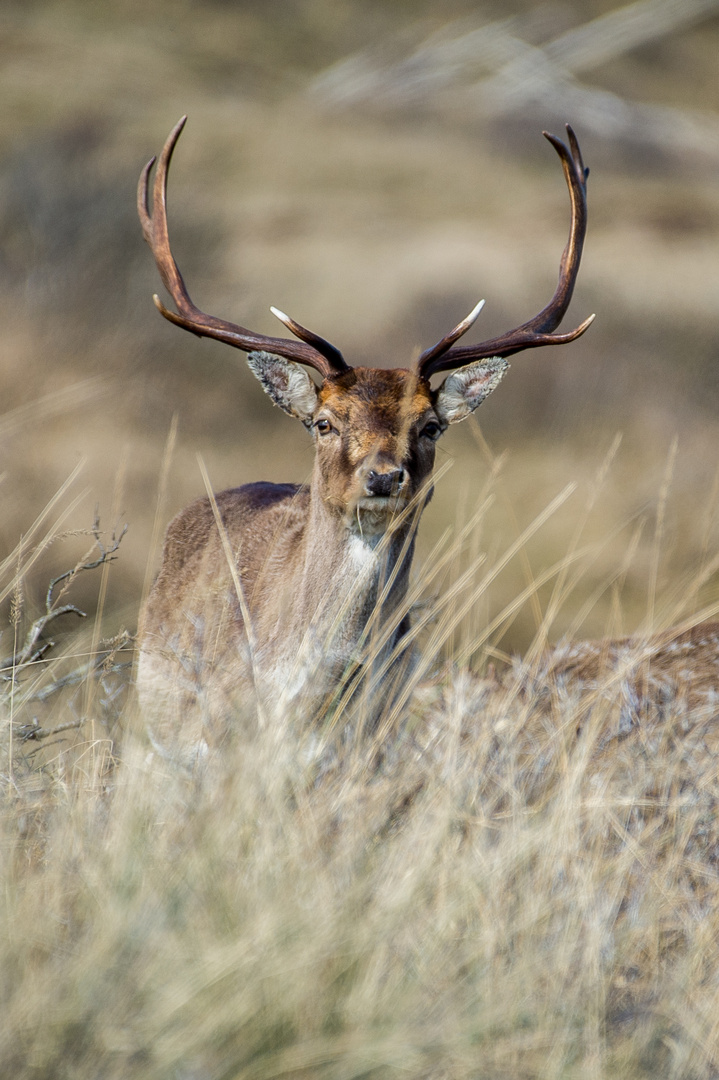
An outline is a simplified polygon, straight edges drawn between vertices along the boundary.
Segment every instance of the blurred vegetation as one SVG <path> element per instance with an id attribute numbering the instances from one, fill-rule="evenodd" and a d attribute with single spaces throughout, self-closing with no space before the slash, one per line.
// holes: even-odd
<path id="1" fill-rule="evenodd" d="M 480 414 L 481 432 L 469 422 L 443 438 L 440 460 L 454 459 L 424 519 L 420 559 L 444 528 L 471 514 L 492 454 L 504 456 L 500 496 L 480 540 L 492 553 L 503 548 L 569 482 L 581 489 L 509 567 L 486 602 L 488 616 L 565 551 L 597 471 L 617 432 L 624 438 L 587 528 L 602 549 L 575 605 L 620 561 L 637 520 L 648 522 L 634 562 L 623 579 L 622 608 L 630 629 L 645 613 L 657 505 L 673 438 L 679 442 L 662 530 L 661 576 L 668 582 L 698 567 L 717 540 L 712 498 L 717 465 L 719 194 L 714 157 L 598 133 L 541 101 L 510 116 L 491 119 L 419 99 L 397 110 L 376 102 L 335 109 L 316 92 L 317 78 L 350 55 L 380 55 L 389 66 L 427 41 L 500 23 L 536 45 L 617 9 L 617 3 L 449 3 L 309 0 L 284 3 L 22 1 L 1 9 L 0 308 L 3 320 L 0 467 L 3 508 L 0 542 L 5 555 L 80 461 L 85 461 L 75 492 L 87 492 L 66 524 L 86 528 L 97 504 L 107 526 L 130 524 L 104 610 L 109 632 L 134 623 L 151 552 L 163 450 L 173 416 L 179 416 L 179 436 L 160 513 L 162 523 L 203 489 L 195 457 L 201 452 L 217 489 L 255 479 L 304 480 L 312 465 L 305 432 L 271 407 L 237 353 L 187 335 L 160 320 L 150 300 L 160 283 L 135 218 L 136 176 L 182 112 L 190 115 L 169 179 L 171 228 L 178 261 L 199 306 L 264 332 L 277 333 L 268 305 L 277 304 L 337 344 L 352 363 L 402 364 L 445 332 L 483 295 L 481 337 L 502 331 L 538 310 L 551 293 L 569 219 L 566 193 L 557 161 L 539 133 L 574 121 L 590 171 L 590 232 L 569 323 L 597 311 L 596 324 L 576 345 L 514 358 L 512 376 Z M 719 12 L 605 60 L 590 74 L 594 88 L 649 105 L 696 112 L 718 121 Z M 536 604 L 519 613 L 500 647 L 523 648 L 540 617 Z M 605 593 L 578 629 L 587 635 L 603 633 L 612 607 Z M 561 612 L 551 633 L 559 637 L 576 612 Z M 32 574 L 26 585 L 29 604 L 43 600 Z M 57 570 L 51 548 L 41 581 Z M 700 600 L 717 597 L 714 580 Z"/>

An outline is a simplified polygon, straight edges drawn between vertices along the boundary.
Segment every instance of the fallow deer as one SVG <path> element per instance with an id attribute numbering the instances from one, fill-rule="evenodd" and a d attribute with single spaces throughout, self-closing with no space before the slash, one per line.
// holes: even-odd
<path id="1" fill-rule="evenodd" d="M 586 183 L 587 173 L 574 132 L 567 126 L 568 144 L 544 132 L 560 158 L 571 201 L 571 224 L 554 297 L 534 318 L 500 336 L 474 345 L 455 345 L 476 320 L 483 302 L 409 368 L 351 368 L 336 347 L 274 308 L 270 309 L 298 340 L 264 336 L 199 310 L 191 300 L 170 248 L 166 215 L 166 174 L 186 118 L 170 133 L 158 162 L 150 210 L 148 184 L 154 157 L 141 173 L 137 204 L 143 231 L 176 311 L 168 310 L 156 295 L 154 301 L 164 318 L 197 335 L 215 338 L 249 354 L 248 364 L 274 403 L 303 424 L 315 442 L 315 460 L 310 485 L 255 483 L 201 498 L 179 513 L 167 530 L 160 572 L 140 618 L 138 684 L 141 705 L 161 750 L 178 745 L 184 753 L 217 741 L 231 729 L 238 705 L 252 690 L 266 716 L 299 706 L 306 712 L 321 710 L 356 666 L 371 625 L 380 639 L 374 662 L 385 662 L 398 652 L 408 624 L 404 607 L 418 518 L 430 495 L 436 442 L 449 426 L 466 418 L 494 391 L 508 369 L 507 357 L 524 349 L 570 343 L 586 331 L 594 315 L 570 332 L 554 333 L 569 306 L 578 272 L 586 228 Z M 432 375 L 452 372 L 437 388 L 429 386 Z M 318 385 L 305 369 L 318 374 Z"/>
<path id="2" fill-rule="evenodd" d="M 594 640 L 565 640 L 545 650 L 536 663 L 528 667 L 518 660 L 502 680 L 505 688 L 520 689 L 523 696 L 543 708 L 552 707 L 552 690 L 561 694 L 572 693 L 581 704 L 577 714 L 578 724 L 586 719 L 595 706 L 615 714 L 616 725 L 604 737 L 624 736 L 648 717 L 658 718 L 673 712 L 684 720 L 691 713 L 695 722 L 716 718 L 719 713 L 719 623 L 689 621 L 660 632 Z"/>

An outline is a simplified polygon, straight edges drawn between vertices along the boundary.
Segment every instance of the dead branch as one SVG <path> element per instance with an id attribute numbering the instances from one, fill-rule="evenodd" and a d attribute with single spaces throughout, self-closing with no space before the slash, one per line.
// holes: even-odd
<path id="1" fill-rule="evenodd" d="M 13 654 L 0 661 L 0 679 L 13 685 L 18 674 L 32 664 L 43 658 L 47 651 L 55 645 L 54 641 L 43 637 L 48 627 L 61 616 L 72 614 L 84 619 L 87 614 L 73 603 L 60 603 L 80 573 L 96 569 L 104 564 L 115 560 L 116 554 L 128 528 L 126 523 L 118 535 L 114 529 L 107 547 L 101 534 L 99 517 L 96 511 L 90 532 L 94 541 L 91 548 L 74 567 L 53 578 L 48 586 L 45 598 L 45 612 L 32 623 L 25 636 L 22 646 Z M 59 595 L 55 596 L 55 590 L 61 585 Z M 99 553 L 93 558 L 95 552 Z"/>

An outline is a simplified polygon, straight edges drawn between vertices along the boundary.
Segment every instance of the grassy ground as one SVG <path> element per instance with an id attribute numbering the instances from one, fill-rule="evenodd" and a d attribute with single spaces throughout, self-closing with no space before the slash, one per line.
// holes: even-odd
<path id="1" fill-rule="evenodd" d="M 250 714 L 227 745 L 191 777 L 152 756 L 127 688 L 122 642 L 102 643 L 93 630 L 68 636 L 63 657 L 21 667 L 3 694 L 2 936 L 0 940 L 0 1074 L 15 1077 L 269 1078 L 282 1076 L 475 1078 L 714 1077 L 719 1067 L 719 917 L 717 733 L 714 701 L 689 709 L 681 693 L 650 709 L 627 731 L 616 690 L 537 682 L 471 674 L 464 662 L 484 650 L 474 611 L 444 604 L 442 592 L 422 644 L 421 661 L 400 708 L 387 715 L 379 736 L 347 739 L 342 713 L 331 727 L 309 729 L 288 715 L 280 727 L 261 728 Z M 479 560 L 459 596 L 480 599 L 495 567 Z M 6 582 L 16 600 L 18 641 L 26 636 L 14 567 L 6 566 Z M 91 654 L 102 661 L 78 684 L 60 683 Z M 460 552 L 445 549 L 449 579 L 459 576 Z M 572 570 L 568 556 L 558 573 L 569 582 Z M 78 574 L 104 574 L 107 564 Z"/>

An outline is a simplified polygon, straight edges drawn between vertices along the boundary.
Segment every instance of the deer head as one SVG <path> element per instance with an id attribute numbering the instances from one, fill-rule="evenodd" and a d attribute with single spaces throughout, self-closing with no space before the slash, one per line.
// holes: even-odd
<path id="1" fill-rule="evenodd" d="M 483 301 L 446 336 L 422 354 L 412 368 L 366 368 L 349 366 L 338 349 L 276 308 L 270 309 L 298 340 L 265 336 L 200 311 L 192 302 L 170 249 L 166 213 L 167 176 L 171 157 L 186 120 L 183 116 L 168 137 L 159 160 L 154 184 L 152 214 L 149 207 L 148 180 L 154 157 L 143 170 L 138 189 L 138 208 L 145 238 L 150 245 L 162 279 L 178 310 L 172 312 L 155 296 L 155 304 L 166 319 L 200 336 L 212 337 L 249 353 L 249 366 L 276 405 L 302 422 L 313 434 L 317 453 L 312 487 L 325 506 L 351 527 L 354 522 L 365 534 L 382 532 L 388 521 L 418 493 L 433 469 L 436 441 L 449 425 L 467 418 L 498 385 L 508 368 L 506 357 L 525 349 L 568 343 L 583 334 L 595 316 L 591 316 L 576 329 L 564 334 L 554 333 L 569 306 L 578 270 L 586 228 L 586 170 L 574 132 L 567 126 L 568 144 L 544 132 L 560 157 L 571 200 L 572 212 L 569 238 L 562 257 L 558 285 L 550 303 L 532 319 L 501 336 L 475 345 L 455 345 L 479 317 Z M 451 372 L 437 388 L 429 384 L 433 374 Z M 305 369 L 314 369 L 322 379 L 318 386 Z"/>

